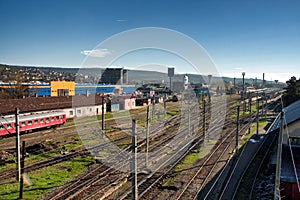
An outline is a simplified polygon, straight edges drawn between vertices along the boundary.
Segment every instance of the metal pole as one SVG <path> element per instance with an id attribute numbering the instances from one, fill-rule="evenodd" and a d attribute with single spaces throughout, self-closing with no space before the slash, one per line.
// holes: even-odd
<path id="1" fill-rule="evenodd" d="M 251 115 L 252 112 L 252 98 L 250 96 L 249 103 L 249 109 Z"/>
<path id="2" fill-rule="evenodd" d="M 152 109 L 152 123 L 154 121 L 155 107 L 155 95 L 153 95 Z"/>
<path id="3" fill-rule="evenodd" d="M 259 99 L 257 99 L 257 111 L 256 122 L 256 126 L 257 132 L 256 133 L 258 136 L 259 132 Z"/>
<path id="4" fill-rule="evenodd" d="M 275 185 L 274 199 L 276 199 L 274 200 L 281 199 L 280 194 L 280 183 L 281 167 L 282 149 L 283 132 L 284 124 L 284 113 L 282 110 L 280 118 L 280 129 L 278 141 L 277 154 L 277 163 L 276 168 Z"/>
<path id="5" fill-rule="evenodd" d="M 145 162 L 145 166 L 148 167 L 148 158 L 149 142 L 149 106 L 147 106 L 147 110 L 146 123 L 146 149 Z"/>
<path id="6" fill-rule="evenodd" d="M 238 152 L 238 144 L 239 130 L 239 120 L 240 106 L 238 106 L 237 109 L 237 113 L 236 128 L 236 152 Z"/>
<path id="7" fill-rule="evenodd" d="M 21 167 L 21 173 L 20 186 L 19 195 L 19 199 L 22 199 L 23 197 L 23 188 L 24 180 L 23 176 L 24 172 L 24 168 L 25 152 L 25 141 L 23 141 L 22 148 L 22 152 Z"/>
<path id="8" fill-rule="evenodd" d="M 244 77 L 245 76 L 245 72 L 242 72 L 243 80 L 242 78 L 243 83 L 242 94 L 242 100 L 244 100 L 245 84 Z"/>
<path id="9" fill-rule="evenodd" d="M 102 97 L 102 128 L 103 132 L 105 127 L 104 126 L 105 117 L 104 110 L 104 94 Z"/>
<path id="10" fill-rule="evenodd" d="M 190 112 L 190 99 L 189 97 L 188 104 L 188 134 L 191 134 L 191 125 Z"/>
<path id="11" fill-rule="evenodd" d="M 268 100 L 266 96 L 266 98 L 265 101 L 266 99 L 265 104 L 265 119 L 267 119 L 267 100 Z"/>
<path id="12" fill-rule="evenodd" d="M 164 100 L 163 98 L 164 104 L 164 118 L 166 118 L 166 95 L 164 95 Z"/>
<path id="13" fill-rule="evenodd" d="M 136 126 L 136 121 L 134 120 L 132 120 L 132 157 L 131 168 L 132 186 L 132 198 L 133 200 L 137 200 L 138 198 L 138 193 L 137 176 L 137 143 Z"/>
<path id="14" fill-rule="evenodd" d="M 206 131 L 206 116 L 205 118 L 206 110 L 206 102 L 207 101 L 203 100 L 203 135 L 205 139 Z"/>
<path id="15" fill-rule="evenodd" d="M 20 140 L 19 123 L 19 109 L 17 108 L 15 108 L 15 122 L 16 138 L 16 156 L 17 170 L 17 174 L 16 178 L 20 183 L 21 177 L 21 164 L 20 159 L 21 161 L 20 145 Z"/>

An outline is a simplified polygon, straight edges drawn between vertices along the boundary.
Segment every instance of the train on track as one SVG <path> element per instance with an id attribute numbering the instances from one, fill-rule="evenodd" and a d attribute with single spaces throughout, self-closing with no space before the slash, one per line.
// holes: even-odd
<path id="1" fill-rule="evenodd" d="M 57 111 L 52 111 L 54 112 L 45 112 L 33 114 L 20 115 L 19 118 L 19 129 L 20 133 L 26 133 L 37 129 L 48 128 L 58 126 L 64 124 L 66 121 L 66 113 Z M 5 116 L 0 119 L 0 137 L 3 137 L 11 135 L 16 133 L 15 122 L 15 116 Z"/>

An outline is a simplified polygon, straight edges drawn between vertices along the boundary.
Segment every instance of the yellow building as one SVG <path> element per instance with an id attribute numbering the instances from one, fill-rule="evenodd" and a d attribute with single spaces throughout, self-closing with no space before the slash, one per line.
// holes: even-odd
<path id="1" fill-rule="evenodd" d="M 75 82 L 71 81 L 52 81 L 50 82 L 51 92 L 51 96 L 74 96 L 75 94 Z"/>

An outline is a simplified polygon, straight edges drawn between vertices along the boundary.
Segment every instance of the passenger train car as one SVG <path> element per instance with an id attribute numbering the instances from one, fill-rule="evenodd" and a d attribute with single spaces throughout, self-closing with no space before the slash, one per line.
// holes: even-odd
<path id="1" fill-rule="evenodd" d="M 20 133 L 42 128 L 51 127 L 64 124 L 66 121 L 66 114 L 63 112 L 54 111 L 56 112 L 50 112 L 42 113 L 27 115 L 20 115 L 19 118 L 19 127 Z M 2 117 L 0 120 L 0 137 L 7 136 L 11 134 L 15 134 L 16 133 L 15 124 L 15 119 L 14 115 L 9 117 Z"/>

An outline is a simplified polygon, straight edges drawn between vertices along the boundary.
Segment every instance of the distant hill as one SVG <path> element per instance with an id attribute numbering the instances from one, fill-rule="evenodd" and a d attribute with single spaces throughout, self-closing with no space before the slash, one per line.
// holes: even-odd
<path id="1" fill-rule="evenodd" d="M 95 77 L 95 79 L 99 78 L 105 69 L 106 68 L 75 68 L 53 67 L 41 67 L 23 66 L 19 66 L 0 64 L 0 71 L 2 75 L 4 72 L 9 76 L 6 71 L 8 67 L 12 73 L 21 69 L 26 71 L 26 69 L 30 73 L 38 71 L 38 72 L 43 73 L 43 78 L 50 74 L 53 74 L 53 72 L 62 73 L 69 78 L 64 80 L 80 80 L 76 78 L 79 74 L 84 77 L 84 75 Z M 128 79 L 131 84 L 136 83 L 140 84 L 144 82 L 144 83 L 153 82 L 160 82 L 164 81 L 165 83 L 169 83 L 169 78 L 166 73 L 154 71 L 132 70 L 128 70 Z M 193 74 L 187 74 L 189 78 L 189 82 L 196 83 L 208 83 L 208 77 L 203 75 Z M 172 79 L 172 81 L 177 82 L 182 82 L 184 74 L 176 74 Z M 233 78 L 227 77 L 221 77 L 223 81 L 228 82 L 233 82 Z M 220 81 L 220 77 L 216 77 L 212 76 L 212 83 Z M 246 78 L 245 83 L 251 84 L 253 81 L 253 79 Z M 236 82 L 237 84 L 242 82 L 242 78 L 236 78 Z M 262 79 L 258 79 L 257 82 L 262 83 Z M 47 81 L 49 80 L 44 80 Z"/>

